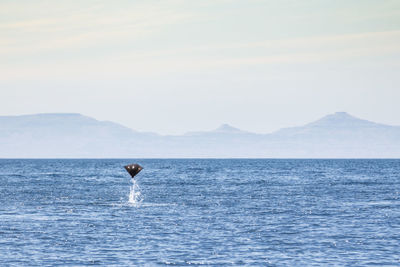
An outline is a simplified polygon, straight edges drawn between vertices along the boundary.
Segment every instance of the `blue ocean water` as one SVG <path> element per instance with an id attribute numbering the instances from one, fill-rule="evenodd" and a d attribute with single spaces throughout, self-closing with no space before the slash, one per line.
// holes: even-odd
<path id="1" fill-rule="evenodd" d="M 4 160 L 0 161 L 0 266 L 104 265 L 109 266 L 197 265 L 216 266 L 272 266 L 349 265 L 353 266 L 382 265 L 400 266 L 400 160 L 353 160 L 187 159 L 154 159 L 132 160 L 121 159 L 71 160 Z M 139 162 L 145 169 L 136 177 L 135 185 L 122 166 L 133 162 Z"/>

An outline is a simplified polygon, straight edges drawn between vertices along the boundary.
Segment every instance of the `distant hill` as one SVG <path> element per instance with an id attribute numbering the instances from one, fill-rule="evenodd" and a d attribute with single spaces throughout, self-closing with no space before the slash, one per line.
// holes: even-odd
<path id="1" fill-rule="evenodd" d="M 298 127 L 285 128 L 269 134 L 257 134 L 249 132 L 224 124 L 215 130 L 199 132 L 191 132 L 178 136 L 164 136 L 153 133 L 138 132 L 113 122 L 101 121 L 79 114 L 66 114 L 62 113 L 15 116 L 0 116 L 0 158 L 50 158 L 54 157 L 63 158 L 99 158 L 134 157 L 138 158 L 149 157 L 226 157 L 230 158 L 241 157 L 300 158 L 400 158 L 400 127 L 376 123 L 354 117 L 344 112 L 338 112 L 326 116 L 314 122 Z"/>
<path id="2" fill-rule="evenodd" d="M 107 151 L 113 152 L 122 149 L 125 142 L 137 134 L 134 131 L 126 127 L 112 122 L 100 121 L 78 114 L 45 114 L 14 116 L 0 116 L 0 157 L 91 157 L 95 155 L 102 157 L 108 157 Z M 122 139 L 123 143 L 118 142 Z"/>
<path id="3" fill-rule="evenodd" d="M 301 127 L 295 127 L 282 129 L 277 132 L 277 134 L 298 134 L 308 132 L 306 133 L 323 134 L 332 134 L 333 132 L 337 133 L 338 131 L 350 133 L 354 133 L 354 131 L 358 131 L 383 130 L 387 130 L 398 129 L 399 127 L 385 125 L 372 122 L 354 117 L 345 112 L 339 112 L 332 114 L 328 115 L 316 121 Z"/>
<path id="4" fill-rule="evenodd" d="M 190 132 L 189 132 L 185 134 L 187 136 L 202 135 L 229 134 L 246 134 L 250 132 L 243 131 L 237 128 L 231 126 L 227 124 L 222 124 L 217 128 L 213 130 L 209 131 Z"/>
<path id="5" fill-rule="evenodd" d="M 316 121 L 300 127 L 295 127 L 282 129 L 272 134 L 272 139 L 276 142 L 281 142 L 286 151 L 282 150 L 281 153 L 291 153 L 297 157 L 357 157 L 377 158 L 386 157 L 400 157 L 400 127 L 380 124 L 360 119 L 343 112 L 336 112 L 338 113 L 328 115 Z"/>

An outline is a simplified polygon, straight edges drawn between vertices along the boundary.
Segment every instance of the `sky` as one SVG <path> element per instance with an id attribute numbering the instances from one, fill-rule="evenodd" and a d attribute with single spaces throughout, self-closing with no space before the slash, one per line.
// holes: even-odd
<path id="1" fill-rule="evenodd" d="M 279 0 L 211 0 L 81 1 L 74 0 L 42 1 L 16 1 L 0 0 L 0 115 L 17 115 L 39 113 L 80 113 L 97 119 L 114 121 L 136 130 L 157 132 L 163 134 L 179 134 L 189 131 L 210 130 L 225 122 L 248 132 L 267 133 L 285 127 L 302 125 L 334 112 L 345 111 L 355 116 L 373 121 L 400 126 L 400 1 L 396 0 Z"/>

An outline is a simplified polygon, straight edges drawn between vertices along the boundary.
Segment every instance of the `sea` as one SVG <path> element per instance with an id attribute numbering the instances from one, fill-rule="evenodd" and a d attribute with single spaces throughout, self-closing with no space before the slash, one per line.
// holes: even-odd
<path id="1" fill-rule="evenodd" d="M 0 266 L 206 266 L 400 266 L 400 160 L 393 159 L 105 159 L 0 159 Z M 137 162 L 145 168 L 133 180 L 122 166 Z"/>

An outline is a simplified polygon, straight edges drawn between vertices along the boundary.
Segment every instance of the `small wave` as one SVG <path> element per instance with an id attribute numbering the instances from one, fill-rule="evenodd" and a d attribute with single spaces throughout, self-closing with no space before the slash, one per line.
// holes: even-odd
<path id="1" fill-rule="evenodd" d="M 142 203 L 141 206 L 144 207 L 156 207 L 171 206 L 177 206 L 177 204 L 173 203 Z"/>
<path id="2" fill-rule="evenodd" d="M 122 208 L 125 207 L 146 208 L 157 207 L 176 206 L 179 204 L 173 203 L 156 203 L 140 202 L 140 204 L 136 203 L 132 203 L 128 201 L 129 202 L 114 203 L 107 205 L 109 206 Z"/>

